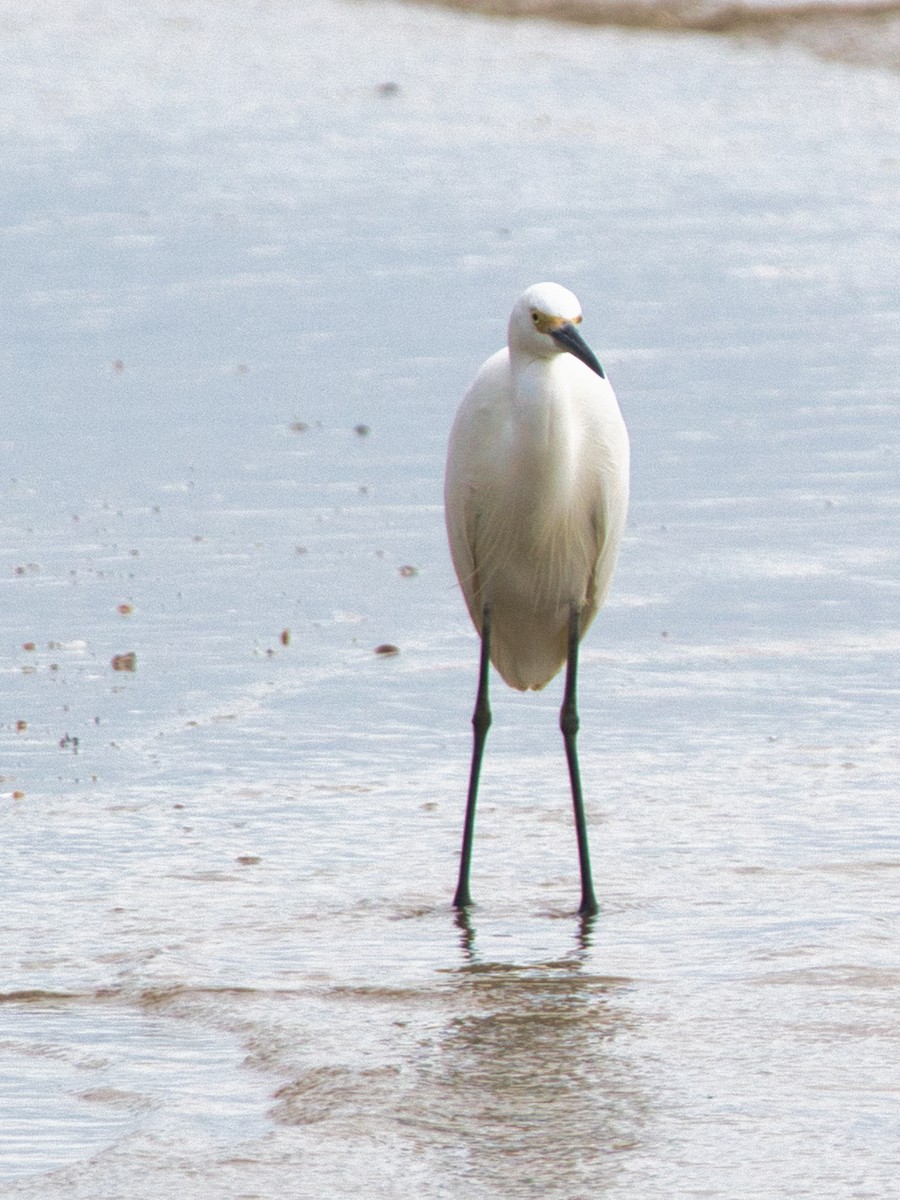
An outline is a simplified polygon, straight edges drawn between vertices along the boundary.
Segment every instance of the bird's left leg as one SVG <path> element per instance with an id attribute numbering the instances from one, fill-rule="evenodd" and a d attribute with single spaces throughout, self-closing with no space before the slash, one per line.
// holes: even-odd
<path id="1" fill-rule="evenodd" d="M 481 649 L 479 675 L 476 703 L 472 719 L 473 731 L 473 747 L 467 805 L 457 887 L 453 902 L 454 908 L 465 909 L 471 905 L 469 878 L 474 830 L 477 795 L 481 766 L 487 734 L 492 722 L 492 716 L 489 703 L 489 685 L 491 614 L 490 604 L 484 604 L 482 616 Z"/>
<path id="2" fill-rule="evenodd" d="M 566 678 L 563 702 L 560 714 L 560 726 L 563 736 L 570 778 L 578 845 L 581 879 L 581 903 L 578 911 L 583 916 L 591 916 L 599 911 L 593 885 L 590 863 L 586 821 L 576 743 L 576 738 L 580 724 L 577 708 L 577 683 L 578 653 L 580 638 L 580 607 L 573 604 L 570 615 Z"/>

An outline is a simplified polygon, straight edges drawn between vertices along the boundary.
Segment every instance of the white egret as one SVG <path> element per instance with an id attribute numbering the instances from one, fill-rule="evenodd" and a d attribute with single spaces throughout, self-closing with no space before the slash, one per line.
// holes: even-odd
<path id="1" fill-rule="evenodd" d="M 508 346 L 485 361 L 461 402 L 450 437 L 445 482 L 445 511 L 451 554 L 468 609 L 481 638 L 479 682 L 473 719 L 474 743 L 455 908 L 470 906 L 469 876 L 478 782 L 487 733 L 491 723 L 488 688 L 490 661 L 509 685 L 520 690 L 541 689 L 568 663 L 560 718 L 574 805 L 581 877 L 581 915 L 598 912 L 591 874 L 576 738 L 579 726 L 576 689 L 578 644 L 607 596 L 625 524 L 629 486 L 629 439 L 615 396 L 601 365 L 576 329 L 583 319 L 577 297 L 557 283 L 540 283 L 528 288 L 513 307 L 508 328 Z"/>

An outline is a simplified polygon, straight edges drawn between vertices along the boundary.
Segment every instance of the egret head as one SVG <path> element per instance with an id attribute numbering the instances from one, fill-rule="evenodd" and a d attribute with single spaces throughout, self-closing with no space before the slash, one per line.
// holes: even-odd
<path id="1" fill-rule="evenodd" d="M 509 323 L 508 340 L 511 351 L 525 354 L 530 357 L 548 358 L 563 352 L 571 353 L 602 378 L 606 377 L 602 367 L 576 328 L 582 321 L 581 308 L 576 296 L 569 290 L 556 283 L 545 282 L 531 286 L 521 295 L 512 312 Z"/>

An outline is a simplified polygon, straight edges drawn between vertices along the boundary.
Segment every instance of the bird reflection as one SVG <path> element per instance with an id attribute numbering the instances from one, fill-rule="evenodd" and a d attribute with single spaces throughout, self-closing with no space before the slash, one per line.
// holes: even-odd
<path id="1" fill-rule="evenodd" d="M 582 964 L 593 944 L 593 936 L 597 920 L 597 914 L 591 913 L 584 914 L 578 913 L 574 947 L 566 957 L 577 970 Z M 476 932 L 472 907 L 454 909 L 454 922 L 460 932 L 460 945 L 466 960 L 471 966 L 479 963 Z"/>
<path id="2" fill-rule="evenodd" d="M 464 957 L 470 964 L 477 961 L 476 938 L 476 932 L 471 916 L 471 908 L 454 908 L 454 923 L 460 931 L 460 944 Z"/>
<path id="3" fill-rule="evenodd" d="M 502 960 L 481 949 L 471 908 L 455 913 L 462 962 L 449 973 L 449 990 L 444 994 L 451 1013 L 434 1045 L 435 1053 L 419 1078 L 429 1094 L 428 1135 L 449 1149 L 452 1136 L 463 1160 L 454 1164 L 471 1182 L 503 1194 L 557 1198 L 601 1194 L 614 1184 L 637 1142 L 644 1119 L 644 1102 L 626 1051 L 618 1047 L 618 1035 L 630 1024 L 625 996 L 631 980 L 604 976 L 591 969 L 592 918 L 578 920 L 568 952 L 546 961 L 522 963 Z"/>

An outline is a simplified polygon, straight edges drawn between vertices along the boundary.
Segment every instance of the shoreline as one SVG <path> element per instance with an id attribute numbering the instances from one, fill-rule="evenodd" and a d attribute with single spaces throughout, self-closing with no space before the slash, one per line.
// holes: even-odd
<path id="1" fill-rule="evenodd" d="M 732 0 L 667 0 L 660 4 L 644 0 L 414 0 L 414 3 L 495 18 L 548 20 L 558 23 L 596 27 L 615 27 L 659 32 L 708 34 L 795 44 L 825 59 L 854 65 L 900 69 L 900 4 L 895 0 L 875 0 L 871 3 L 830 3 L 814 0 L 809 3 L 750 4 Z"/>

